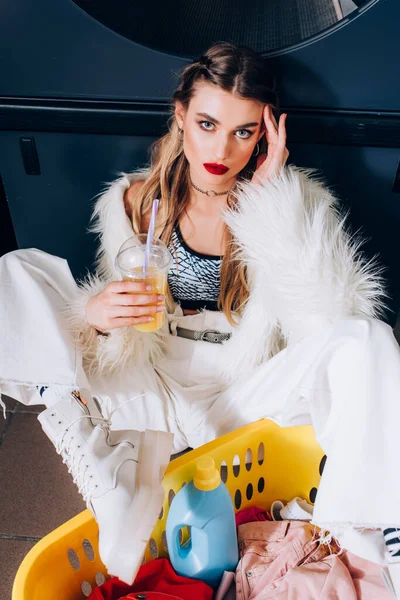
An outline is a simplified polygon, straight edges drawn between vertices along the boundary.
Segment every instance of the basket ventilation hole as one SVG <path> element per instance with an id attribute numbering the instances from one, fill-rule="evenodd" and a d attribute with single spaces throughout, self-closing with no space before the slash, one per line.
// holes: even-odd
<path id="1" fill-rule="evenodd" d="M 239 477 L 238 476 L 240 472 L 240 459 L 238 455 L 236 454 L 233 459 L 233 473 L 235 477 Z"/>
<path id="2" fill-rule="evenodd" d="M 168 493 L 168 503 L 170 507 L 172 502 L 172 501 L 175 496 L 175 493 L 171 488 Z"/>
<path id="3" fill-rule="evenodd" d="M 314 487 L 310 490 L 309 496 L 311 503 L 313 503 L 314 505 L 316 498 L 318 489 Z"/>
<path id="4" fill-rule="evenodd" d="M 322 476 L 324 468 L 326 463 L 327 457 L 325 454 L 321 460 L 319 467 L 319 474 Z"/>
<path id="5" fill-rule="evenodd" d="M 106 580 L 104 574 L 101 572 L 97 572 L 95 576 L 96 585 L 99 586 L 103 585 L 104 584 Z"/>
<path id="6" fill-rule="evenodd" d="M 158 547 L 156 542 L 152 537 L 149 542 L 149 547 L 150 553 L 153 559 L 159 558 L 158 557 Z"/>
<path id="7" fill-rule="evenodd" d="M 247 471 L 250 471 L 252 466 L 252 450 L 249 448 L 248 448 L 245 455 L 245 467 Z"/>
<path id="8" fill-rule="evenodd" d="M 71 565 L 74 570 L 79 570 L 80 568 L 80 562 L 78 557 L 74 549 L 69 548 L 68 551 L 68 559 Z"/>
<path id="9" fill-rule="evenodd" d="M 168 548 L 166 535 L 166 531 L 164 530 L 161 537 L 162 545 L 165 551 L 168 552 Z"/>
<path id="10" fill-rule="evenodd" d="M 227 464 L 224 460 L 223 462 L 222 460 L 220 468 L 220 473 L 221 479 L 225 484 L 228 478 L 228 473 Z"/>
<path id="11" fill-rule="evenodd" d="M 257 488 L 259 493 L 262 493 L 265 487 L 265 481 L 263 477 L 260 477 L 258 481 L 258 485 Z"/>
<path id="12" fill-rule="evenodd" d="M 164 509 L 162 505 L 160 513 L 158 518 L 159 518 L 160 521 L 162 519 L 164 514 Z"/>
<path id="13" fill-rule="evenodd" d="M 238 488 L 235 493 L 234 502 L 236 508 L 238 511 L 240 507 L 242 502 L 242 497 L 241 492 Z"/>
<path id="14" fill-rule="evenodd" d="M 145 555 L 143 555 L 141 563 L 141 565 L 142 567 L 145 563 L 146 565 L 146 560 Z"/>
<path id="15" fill-rule="evenodd" d="M 85 538 L 82 544 L 84 552 L 85 555 L 88 560 L 93 561 L 94 561 L 95 555 L 94 550 L 90 541 L 86 539 Z"/>
<path id="16" fill-rule="evenodd" d="M 246 491 L 246 499 L 250 501 L 253 495 L 253 486 L 250 482 L 247 486 Z"/>
<path id="17" fill-rule="evenodd" d="M 185 480 L 182 484 L 181 488 L 184 488 L 187 484 L 187 483 Z"/>
<path id="18" fill-rule="evenodd" d="M 265 456 L 265 452 L 264 443 L 262 442 L 259 444 L 257 458 L 258 460 L 258 464 L 261 466 L 263 464 Z"/>
<path id="19" fill-rule="evenodd" d="M 81 587 L 83 593 L 85 597 L 87 597 L 91 594 L 92 590 L 92 587 L 89 582 L 85 581 L 83 581 Z"/>

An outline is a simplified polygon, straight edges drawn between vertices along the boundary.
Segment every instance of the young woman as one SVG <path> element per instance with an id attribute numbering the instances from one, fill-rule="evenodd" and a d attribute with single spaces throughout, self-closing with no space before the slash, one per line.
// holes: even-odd
<path id="1" fill-rule="evenodd" d="M 159 484 L 170 452 L 197 446 L 249 422 L 268 417 L 283 426 L 312 423 L 318 440 L 328 457 L 315 507 L 313 522 L 330 531 L 346 546 L 374 560 L 384 561 L 381 529 L 400 526 L 400 478 L 395 477 L 400 379 L 399 350 L 389 326 L 378 320 L 384 294 L 377 266 L 359 256 L 359 243 L 347 234 L 334 197 L 310 172 L 287 165 L 285 114 L 275 121 L 277 101 L 267 63 L 251 50 L 223 43 L 211 47 L 200 59 L 186 67 L 172 101 L 173 111 L 169 132 L 153 145 L 150 168 L 119 177 L 97 201 L 94 216 L 100 240 L 98 272 L 77 288 L 65 261 L 36 250 L 20 250 L 2 258 L 0 276 L 4 291 L 0 317 L 3 335 L 0 362 L 2 391 L 25 403 L 45 403 L 48 407 L 38 418 L 68 465 L 100 526 L 100 553 L 109 571 L 130 581 L 159 510 L 163 492 Z M 167 297 L 149 293 L 144 284 L 121 281 L 114 262 L 121 244 L 132 235 L 147 231 L 153 198 L 161 199 L 155 234 L 166 244 L 173 258 Z M 143 334 L 132 326 L 150 321 L 158 309 L 168 311 L 162 330 Z M 144 541 L 132 549 L 132 530 Z M 159 490 L 146 495 L 145 482 Z M 135 484 L 131 465 L 137 463 Z"/>

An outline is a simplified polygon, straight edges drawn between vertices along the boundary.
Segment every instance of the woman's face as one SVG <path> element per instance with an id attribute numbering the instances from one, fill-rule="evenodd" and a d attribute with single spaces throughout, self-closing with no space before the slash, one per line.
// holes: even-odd
<path id="1" fill-rule="evenodd" d="M 238 174 L 246 165 L 251 157 L 256 144 L 264 133 L 262 118 L 264 105 L 256 101 L 241 98 L 223 90 L 215 85 L 207 83 L 196 84 L 196 89 L 187 110 L 180 103 L 176 103 L 175 114 L 179 127 L 184 130 L 183 139 L 184 152 L 189 163 L 192 180 L 200 187 L 221 191 L 228 189 L 235 183 Z"/>

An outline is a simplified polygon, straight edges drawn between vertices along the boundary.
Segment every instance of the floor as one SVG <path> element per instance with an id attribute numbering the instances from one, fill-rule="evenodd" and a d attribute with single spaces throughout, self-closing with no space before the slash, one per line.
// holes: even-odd
<path id="1" fill-rule="evenodd" d="M 7 409 L 5 421 L 0 410 L 0 480 L 1 484 L 0 539 L 0 600 L 10 600 L 13 581 L 17 570 L 23 558 L 38 540 L 63 523 L 86 508 L 84 503 L 67 470 L 48 439 L 42 431 L 36 415 L 44 408 L 40 406 L 26 407 L 3 396 Z"/>

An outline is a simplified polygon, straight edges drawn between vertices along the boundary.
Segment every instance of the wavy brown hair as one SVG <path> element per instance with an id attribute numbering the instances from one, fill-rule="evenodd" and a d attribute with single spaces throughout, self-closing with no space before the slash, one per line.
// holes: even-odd
<path id="1" fill-rule="evenodd" d="M 230 43 L 217 43 L 197 60 L 184 68 L 181 74 L 181 82 L 172 97 L 171 108 L 172 113 L 169 120 L 169 132 L 152 144 L 151 153 L 150 173 L 145 182 L 135 195 L 132 208 L 132 219 L 134 231 L 138 233 L 146 230 L 143 217 L 151 212 L 153 198 L 160 198 L 155 234 L 168 246 L 174 227 L 186 210 L 190 196 L 189 183 L 189 165 L 183 151 L 183 145 L 174 113 L 177 100 L 187 109 L 195 90 L 195 84 L 202 82 L 210 83 L 242 98 L 254 100 L 264 104 L 269 104 L 273 109 L 277 109 L 277 99 L 275 89 L 275 81 L 269 69 L 267 61 L 249 48 L 236 46 Z M 235 256 L 236 243 L 230 231 L 226 228 L 224 237 L 226 245 L 221 268 L 221 281 L 218 305 L 227 317 L 230 323 L 235 324 L 234 314 L 241 314 L 249 294 L 246 272 L 246 268 Z M 238 176 L 242 181 L 250 179 L 256 167 L 256 158 L 252 157 Z M 260 142 L 260 152 L 266 151 L 264 135 Z M 235 201 L 231 193 L 228 197 L 228 206 L 233 206 Z"/>

